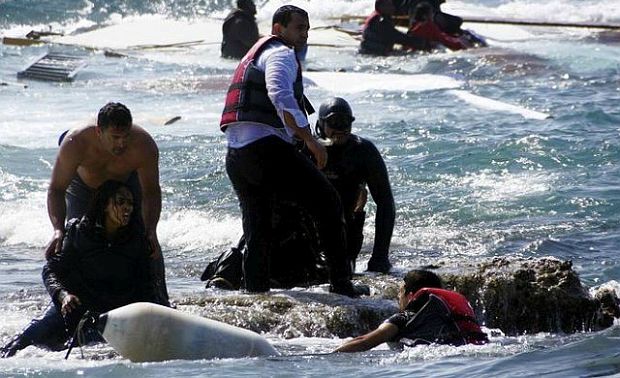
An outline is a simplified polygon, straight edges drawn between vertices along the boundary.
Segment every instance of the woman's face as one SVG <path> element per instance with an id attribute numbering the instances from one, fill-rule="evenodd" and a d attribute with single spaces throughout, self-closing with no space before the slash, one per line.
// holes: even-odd
<path id="1" fill-rule="evenodd" d="M 126 187 L 122 187 L 117 191 L 115 195 L 110 198 L 105 209 L 106 220 L 111 224 L 120 227 L 128 225 L 133 211 L 133 195 Z"/>

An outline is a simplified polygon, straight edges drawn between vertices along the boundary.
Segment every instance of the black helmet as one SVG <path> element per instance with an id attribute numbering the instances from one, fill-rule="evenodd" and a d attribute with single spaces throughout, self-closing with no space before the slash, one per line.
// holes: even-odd
<path id="1" fill-rule="evenodd" d="M 341 130 L 350 129 L 352 123 L 355 119 L 353 116 L 351 108 L 347 101 L 339 97 L 334 97 L 320 105 L 316 127 L 316 132 L 321 137 L 325 137 L 324 128 L 326 125 L 334 129 Z"/>

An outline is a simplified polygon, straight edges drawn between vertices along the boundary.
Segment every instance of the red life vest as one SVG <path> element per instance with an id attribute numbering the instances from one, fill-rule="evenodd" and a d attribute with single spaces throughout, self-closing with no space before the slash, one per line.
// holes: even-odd
<path id="1" fill-rule="evenodd" d="M 458 50 L 465 49 L 468 47 L 460 38 L 448 34 L 444 32 L 432 21 L 427 21 L 423 22 L 417 22 L 409 29 L 408 34 L 410 35 L 419 37 L 428 41 L 442 44 L 452 50 Z"/>
<path id="2" fill-rule="evenodd" d="M 265 80 L 265 74 L 255 64 L 256 60 L 266 47 L 275 42 L 286 44 L 281 38 L 272 35 L 260 39 L 245 55 L 233 74 L 232 82 L 229 88 L 219 128 L 224 132 L 229 123 L 248 121 L 266 124 L 278 128 L 283 128 L 284 125 L 279 117 L 275 108 L 268 96 Z M 301 65 L 297 60 L 298 66 L 297 76 L 293 86 L 294 96 L 301 110 L 305 111 Z"/>
<path id="3" fill-rule="evenodd" d="M 488 340 L 485 333 L 483 333 L 476 319 L 473 309 L 467 299 L 459 293 L 454 291 L 436 288 L 421 288 L 415 293 L 410 302 L 412 302 L 424 295 L 432 294 L 440 298 L 446 305 L 450 311 L 452 318 L 461 332 L 463 337 L 467 343 L 474 344 L 485 344 Z"/>

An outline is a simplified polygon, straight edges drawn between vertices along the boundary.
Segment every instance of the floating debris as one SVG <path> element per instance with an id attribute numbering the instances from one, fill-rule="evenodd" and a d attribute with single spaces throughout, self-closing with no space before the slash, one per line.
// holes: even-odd
<path id="1" fill-rule="evenodd" d="M 25 69 L 17 73 L 17 77 L 21 79 L 24 78 L 51 81 L 73 81 L 77 72 L 87 64 L 83 57 L 79 56 L 54 53 L 46 53 Z"/>

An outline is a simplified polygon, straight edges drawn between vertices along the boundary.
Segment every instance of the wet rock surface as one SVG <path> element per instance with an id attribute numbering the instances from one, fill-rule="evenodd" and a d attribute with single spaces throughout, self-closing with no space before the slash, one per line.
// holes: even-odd
<path id="1" fill-rule="evenodd" d="M 491 329 L 498 329 L 507 335 L 531 334 L 540 332 L 569 333 L 600 330 L 611 326 L 615 317 L 620 316 L 619 300 L 614 291 L 602 288 L 594 291 L 594 296 L 582 284 L 570 261 L 564 261 L 553 258 L 523 259 L 496 258 L 492 260 L 466 264 L 449 261 L 434 262 L 432 269 L 442 277 L 446 288 L 456 290 L 468 298 L 482 324 Z M 326 286 L 297 290 L 273 290 L 269 293 L 248 295 L 239 292 L 208 289 L 203 296 L 181 298 L 178 302 L 178 309 L 262 333 L 269 333 L 283 338 L 308 337 L 348 337 L 360 335 L 374 329 L 384 320 L 398 311 L 396 298 L 402 275 L 383 275 L 366 274 L 355 277 L 355 281 L 370 285 L 372 296 L 355 299 L 328 293 Z"/>

